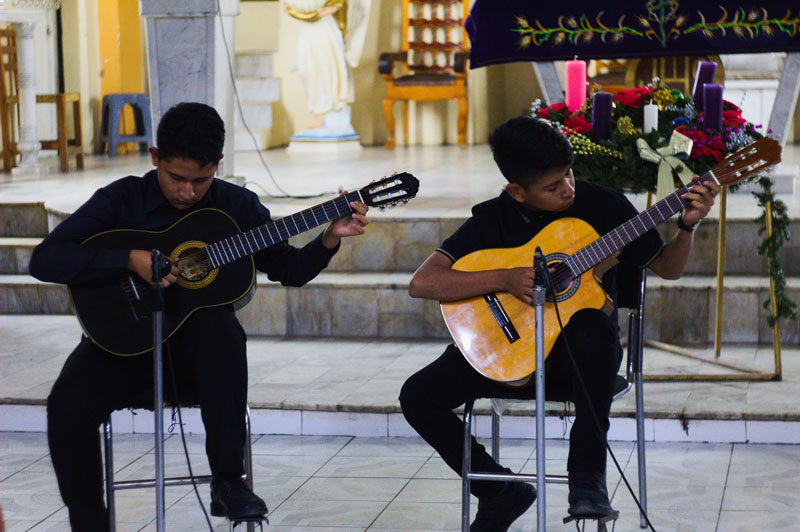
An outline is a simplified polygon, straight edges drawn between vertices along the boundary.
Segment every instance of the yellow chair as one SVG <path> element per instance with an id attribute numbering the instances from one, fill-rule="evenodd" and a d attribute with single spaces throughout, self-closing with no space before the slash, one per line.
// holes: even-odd
<path id="1" fill-rule="evenodd" d="M 463 24 L 468 14 L 469 2 L 456 0 L 403 0 L 402 35 L 402 51 L 380 54 L 378 69 L 386 83 L 386 96 L 382 102 L 389 135 L 384 147 L 391 149 L 395 145 L 393 105 L 398 99 L 402 102 L 404 141 L 408 143 L 408 101 L 430 101 L 456 99 L 458 107 L 457 143 L 466 146 L 467 95 L 466 90 L 467 78 L 466 69 L 468 57 L 468 38 Z"/>

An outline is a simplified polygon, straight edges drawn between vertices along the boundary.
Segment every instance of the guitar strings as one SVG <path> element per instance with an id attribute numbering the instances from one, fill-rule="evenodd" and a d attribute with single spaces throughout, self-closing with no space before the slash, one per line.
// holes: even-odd
<path id="1" fill-rule="evenodd" d="M 340 196 L 328 202 L 322 203 L 289 216 L 296 227 L 300 229 L 293 217 L 299 215 L 303 216 L 303 221 L 308 228 L 304 213 L 310 213 L 316 222 L 317 215 L 328 217 L 326 204 L 331 204 L 338 214 L 341 207 L 349 210 L 349 196 L 359 194 L 354 192 L 344 196 Z M 205 246 L 178 258 L 183 261 L 187 260 L 195 262 L 199 266 L 205 268 L 211 266 L 211 260 Z M 556 267 L 556 271 L 552 276 L 557 285 L 565 283 L 575 277 L 565 263 L 559 263 Z M 714 174 L 718 181 L 727 179 L 736 176 L 739 170 L 729 170 L 713 174 L 709 172 L 704 175 L 700 181 L 705 181 L 710 176 Z M 248 231 L 252 236 L 255 229 L 266 227 L 267 232 L 271 234 L 270 228 L 274 228 L 280 238 L 280 231 L 277 226 L 277 222 L 285 218 L 281 218 L 257 227 Z M 234 243 L 233 247 L 240 256 L 249 255 L 243 245 Z M 134 279 L 135 287 L 150 286 L 147 282 Z M 769 165 L 769 161 L 748 171 L 751 173 Z M 688 192 L 688 186 L 684 186 L 673 194 L 680 194 Z M 253 242 L 258 242 L 253 235 Z M 209 245 L 216 245 L 216 242 Z"/>
<path id="2" fill-rule="evenodd" d="M 573 274 L 566 261 L 557 264 L 551 278 L 555 287 L 564 286 L 581 275 L 573 275 Z M 718 181 L 727 179 L 730 177 L 735 177 L 740 170 L 728 170 L 725 166 L 719 173 L 715 174 L 709 172 L 703 175 L 700 179 L 701 184 L 715 176 Z M 669 201 L 670 197 L 674 196 L 682 202 L 684 201 L 680 196 L 689 191 L 689 185 L 683 186 L 665 199 Z M 752 173 L 770 164 L 767 162 L 759 166 L 748 170 L 748 173 Z M 590 246 L 606 236 L 604 235 L 569 257 L 574 257 L 576 254 Z M 673 212 L 669 217 L 674 216 Z M 655 205 L 650 207 L 651 210 Z"/>
<path id="3" fill-rule="evenodd" d="M 301 215 L 307 231 L 322 224 L 311 227 L 306 219 L 305 214 L 310 214 L 316 223 L 319 217 L 326 222 L 334 218 L 333 213 L 329 212 L 332 206 L 338 215 L 343 211 L 348 214 L 353 212 L 349 205 L 350 201 L 359 200 L 357 191 L 344 196 L 340 196 L 323 204 L 319 204 L 289 216 L 295 226 L 299 231 L 300 227 L 294 217 Z M 266 231 L 275 244 L 284 240 L 277 223 L 284 220 L 284 225 L 289 228 L 283 217 L 239 234 L 248 239 L 247 233 L 249 233 L 253 243 L 258 244 L 253 231 L 262 227 L 266 227 Z M 187 260 L 195 262 L 199 267 L 207 267 L 211 265 L 211 260 L 205 246 L 179 258 L 179 260 Z M 234 241 L 230 241 L 234 250 L 242 257 L 250 254 L 244 245 L 238 244 Z M 280 240 L 275 240 L 272 235 L 274 228 Z M 222 242 L 233 237 L 226 237 Z M 219 244 L 215 242 L 209 245 Z"/>

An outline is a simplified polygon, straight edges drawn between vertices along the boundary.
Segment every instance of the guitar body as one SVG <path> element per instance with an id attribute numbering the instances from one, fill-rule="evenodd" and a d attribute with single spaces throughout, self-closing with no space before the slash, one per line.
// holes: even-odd
<path id="1" fill-rule="evenodd" d="M 455 302 L 442 303 L 441 308 L 447 326 L 456 344 L 472 367 L 488 378 L 511 385 L 524 385 L 535 370 L 535 309 L 507 292 L 495 293 L 494 304 L 500 307 L 518 335 L 518 339 L 511 339 L 500 323 L 484 295 Z M 562 261 L 565 256 L 571 254 L 597 239 L 599 234 L 587 223 L 575 218 L 561 218 L 547 225 L 532 240 L 520 247 L 512 248 L 480 250 L 464 256 L 453 265 L 454 269 L 462 271 L 480 271 L 503 268 L 532 267 L 534 252 L 537 246 L 541 248 L 550 266 Z M 585 308 L 602 309 L 610 314 L 614 304 L 603 290 L 599 281 L 603 273 L 614 263 L 607 261 L 571 280 L 570 285 L 556 288 L 556 296 L 561 317 L 565 325 L 576 312 Z M 549 354 L 560 332 L 553 302 L 548 298 L 544 313 L 545 355 Z"/>
<path id="2" fill-rule="evenodd" d="M 205 246 L 240 232 L 239 227 L 229 215 L 217 209 L 200 209 L 187 215 L 164 231 L 114 230 L 94 235 L 82 243 L 83 247 L 111 249 L 159 249 L 164 255 L 182 257 L 185 270 L 177 282 L 165 290 L 164 339 L 169 338 L 192 313 L 198 309 L 236 303 L 245 304 L 255 287 L 255 269 L 252 257 L 248 256 L 215 269 L 207 266 Z M 116 281 L 101 284 L 69 285 L 69 289 L 78 318 L 84 331 L 91 340 L 110 353 L 124 356 L 142 354 L 152 349 L 152 288 L 136 275 L 132 274 Z"/>

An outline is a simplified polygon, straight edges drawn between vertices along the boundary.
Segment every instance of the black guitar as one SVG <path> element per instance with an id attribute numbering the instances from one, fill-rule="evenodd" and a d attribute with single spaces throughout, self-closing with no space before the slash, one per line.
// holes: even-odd
<path id="1" fill-rule="evenodd" d="M 181 274 L 177 282 L 165 291 L 164 338 L 169 338 L 194 311 L 201 308 L 233 304 L 237 309 L 248 303 L 255 289 L 255 267 L 252 254 L 334 219 L 353 212 L 349 202 L 361 201 L 370 206 L 383 208 L 406 202 L 417 194 L 419 182 L 412 174 L 402 173 L 381 179 L 359 190 L 243 232 L 229 215 L 217 209 L 200 209 L 187 215 L 163 231 L 113 230 L 91 236 L 82 243 L 83 247 L 113 249 L 158 249 L 166 256 L 176 257 Z M 135 273 L 114 282 L 68 286 L 77 316 L 86 335 L 99 346 L 110 353 L 123 356 L 142 354 L 152 349 L 152 287 Z"/>

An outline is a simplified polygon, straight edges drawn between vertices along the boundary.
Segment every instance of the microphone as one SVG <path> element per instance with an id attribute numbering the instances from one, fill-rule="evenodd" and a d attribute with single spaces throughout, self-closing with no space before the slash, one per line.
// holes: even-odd
<path id="1" fill-rule="evenodd" d="M 535 287 L 544 287 L 547 294 L 552 294 L 552 286 L 546 260 L 540 247 L 537 245 L 534 255 L 534 273 L 535 271 L 534 284 Z"/>
<path id="2" fill-rule="evenodd" d="M 169 273 L 171 269 L 171 264 L 168 258 L 166 258 L 158 249 L 153 249 L 151 255 L 152 272 L 154 283 L 157 279 L 159 282 L 161 278 Z"/>

